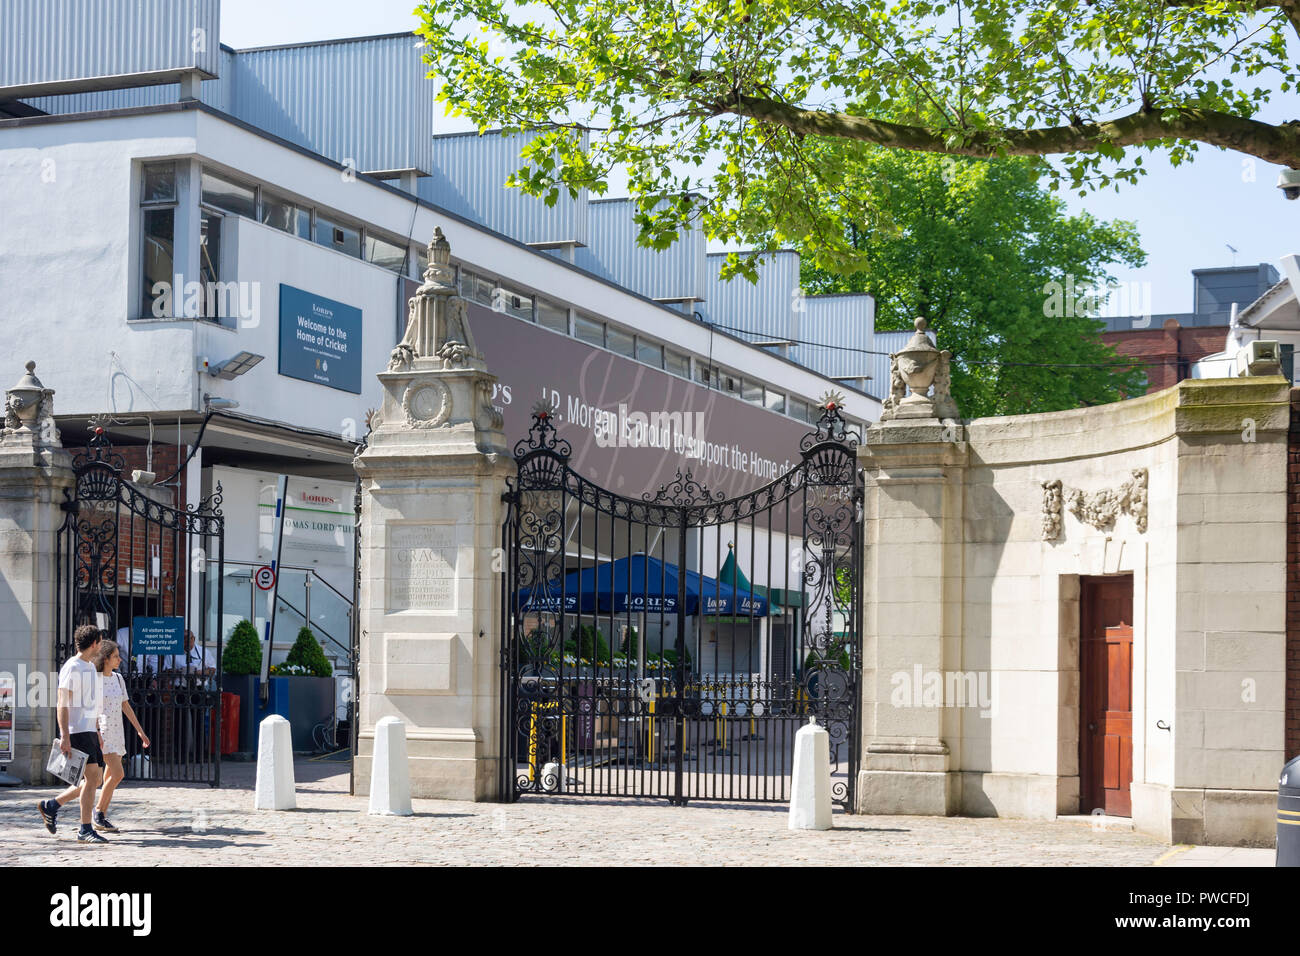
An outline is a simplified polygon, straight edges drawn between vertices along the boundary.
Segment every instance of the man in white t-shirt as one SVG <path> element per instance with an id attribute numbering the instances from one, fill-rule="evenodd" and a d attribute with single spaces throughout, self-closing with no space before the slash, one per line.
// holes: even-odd
<path id="1" fill-rule="evenodd" d="M 74 639 L 78 653 L 64 664 L 59 674 L 57 713 L 61 751 L 66 755 L 75 748 L 88 754 L 82 783 L 70 787 L 51 800 L 41 801 L 37 806 L 48 832 L 55 833 L 58 808 L 80 794 L 80 826 L 77 836 L 77 842 L 103 844 L 109 842 L 92 828 L 92 811 L 105 764 L 98 721 L 102 708 L 102 689 L 101 676 L 94 661 L 101 639 L 101 633 L 95 626 L 87 624 L 76 628 Z"/>

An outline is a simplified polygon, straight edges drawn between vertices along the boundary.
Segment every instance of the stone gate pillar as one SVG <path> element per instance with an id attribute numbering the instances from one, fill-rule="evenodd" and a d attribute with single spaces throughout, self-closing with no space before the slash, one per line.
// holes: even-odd
<path id="1" fill-rule="evenodd" d="M 484 801 L 496 796 L 499 748 L 499 563 L 494 570 L 494 552 L 500 545 L 505 479 L 515 468 L 505 450 L 501 419 L 490 403 L 495 376 L 488 373 L 470 332 L 465 301 L 455 293 L 448 243 L 438 229 L 431 244 L 425 280 L 411 301 L 406 332 L 379 379 L 385 392 L 366 447 L 354 463 L 361 480 L 359 729 L 355 774 L 357 793 L 369 793 L 376 722 L 395 715 L 406 724 L 412 796 Z"/>
<path id="2" fill-rule="evenodd" d="M 53 390 L 44 387 L 34 374 L 35 363 L 27 362 L 27 375 L 6 393 L 4 424 L 0 429 L 0 673 L 16 680 L 15 759 L 8 771 L 26 783 L 42 782 L 45 755 L 55 732 L 54 707 L 57 681 L 52 679 L 55 668 L 55 559 L 57 531 L 65 518 L 60 506 L 75 482 L 69 454 L 62 447 L 52 412 Z M 47 698 L 28 697 L 29 690 Z"/>
<path id="3" fill-rule="evenodd" d="M 858 455 L 864 471 L 864 574 L 863 747 L 857 791 L 859 813 L 945 815 L 956 812 L 960 796 L 955 761 L 948 742 L 959 738 L 958 715 L 943 706 L 944 673 L 960 664 L 962 581 L 962 484 L 966 458 L 965 431 L 948 390 L 948 352 L 939 352 L 925 332 L 925 320 L 917 319 L 915 336 L 892 359 L 891 388 L 879 421 L 868 429 Z"/>

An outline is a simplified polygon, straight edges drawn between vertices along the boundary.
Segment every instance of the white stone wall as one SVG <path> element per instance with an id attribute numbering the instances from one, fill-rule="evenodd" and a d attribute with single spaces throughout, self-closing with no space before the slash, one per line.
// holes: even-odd
<path id="1" fill-rule="evenodd" d="M 1169 840 L 1224 843 L 1270 843 L 1277 774 L 1284 761 L 1287 384 L 1280 378 L 1186 382 L 1164 392 L 1099 408 L 973 421 L 954 444 L 868 443 L 861 455 L 867 474 L 867 556 L 864 744 L 867 770 L 889 770 L 871 755 L 887 743 L 936 736 L 946 748 L 952 812 L 1045 818 L 1079 812 L 1079 577 L 1124 573 L 1133 575 L 1133 814 L 1136 827 Z M 1105 530 L 1090 526 L 1063 508 L 1060 537 L 1043 540 L 1043 482 L 1054 479 L 1087 492 L 1123 485 L 1135 469 L 1147 469 L 1147 528 L 1125 513 Z M 909 709 L 889 700 L 897 674 L 919 663 L 990 689 L 986 699 Z M 888 788 L 888 778 L 870 771 L 860 778 L 859 802 L 870 808 Z"/>

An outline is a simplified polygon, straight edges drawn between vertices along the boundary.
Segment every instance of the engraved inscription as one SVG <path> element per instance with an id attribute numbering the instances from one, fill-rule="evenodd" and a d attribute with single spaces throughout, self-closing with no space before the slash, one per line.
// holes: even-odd
<path id="1" fill-rule="evenodd" d="M 453 527 L 441 524 L 420 524 L 416 525 L 391 525 L 388 530 L 388 609 L 392 611 L 413 610 L 454 610 L 457 554 Z"/>

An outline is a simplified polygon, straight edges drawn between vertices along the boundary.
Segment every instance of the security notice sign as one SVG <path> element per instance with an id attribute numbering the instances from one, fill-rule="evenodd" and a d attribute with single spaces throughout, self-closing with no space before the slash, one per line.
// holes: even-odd
<path id="1" fill-rule="evenodd" d="M 280 284 L 279 374 L 358 394 L 362 391 L 361 349 L 362 345 L 362 311 L 355 307 L 286 285 Z"/>
<path id="2" fill-rule="evenodd" d="M 14 678 L 0 675 L 0 766 L 13 762 L 15 743 L 14 738 L 15 730 L 16 690 Z"/>

